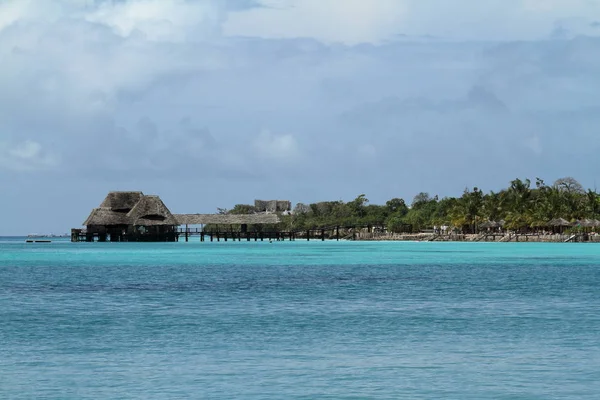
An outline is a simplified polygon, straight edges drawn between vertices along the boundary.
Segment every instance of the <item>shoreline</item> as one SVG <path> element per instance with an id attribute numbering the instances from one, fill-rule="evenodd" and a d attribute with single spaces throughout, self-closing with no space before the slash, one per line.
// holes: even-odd
<path id="1" fill-rule="evenodd" d="M 497 233 L 463 234 L 434 234 L 430 233 L 408 234 L 380 233 L 370 233 L 362 232 L 357 234 L 355 241 L 402 241 L 425 242 L 482 242 L 491 243 L 495 242 L 500 243 L 576 243 L 600 243 L 600 235 L 592 234 L 573 234 L 569 235 L 565 234 L 517 234 L 513 233 L 509 234 Z"/>

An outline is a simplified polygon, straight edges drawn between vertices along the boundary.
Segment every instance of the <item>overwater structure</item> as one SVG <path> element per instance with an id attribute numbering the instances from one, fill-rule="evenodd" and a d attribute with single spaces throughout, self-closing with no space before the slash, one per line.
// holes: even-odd
<path id="1" fill-rule="evenodd" d="M 233 215 L 229 214 L 173 214 L 160 198 L 155 195 L 146 195 L 139 191 L 115 191 L 109 193 L 99 206 L 93 209 L 88 217 L 83 223 L 86 229 L 71 229 L 71 241 L 76 242 L 85 241 L 89 242 L 98 241 L 102 242 L 109 241 L 118 242 L 122 241 L 171 242 L 178 241 L 180 235 L 185 235 L 186 241 L 191 234 L 197 234 L 204 238 L 203 231 L 188 229 L 189 225 L 209 225 L 216 226 L 218 236 L 220 226 L 226 226 L 239 225 L 240 233 L 248 235 L 248 226 L 274 225 L 280 222 L 277 212 L 287 212 L 291 207 L 291 203 L 287 201 L 256 201 L 261 205 L 260 212 L 252 214 Z M 179 229 L 183 225 L 186 229 Z"/>

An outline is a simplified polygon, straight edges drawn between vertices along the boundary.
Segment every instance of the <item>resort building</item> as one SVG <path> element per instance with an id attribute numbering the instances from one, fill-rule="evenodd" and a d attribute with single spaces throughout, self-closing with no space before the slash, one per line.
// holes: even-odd
<path id="1" fill-rule="evenodd" d="M 178 221 L 158 196 L 150 195 L 145 195 L 141 192 L 110 192 L 98 208 L 94 208 L 83 224 L 86 228 L 85 235 L 87 241 L 93 241 L 95 236 L 100 241 L 106 241 L 107 237 L 111 241 L 177 241 Z M 82 231 L 73 233 L 81 234 Z"/>
<path id="2" fill-rule="evenodd" d="M 251 233 L 260 231 L 262 226 L 268 225 L 273 226 L 280 222 L 279 215 L 289 211 L 292 204 L 288 201 L 275 200 L 263 201 L 258 200 L 254 203 L 258 206 L 252 213 L 244 214 L 173 214 L 157 195 L 146 195 L 139 191 L 110 192 L 98 207 L 93 209 L 88 217 L 83 223 L 86 229 L 71 229 L 71 240 L 75 242 L 85 241 L 89 242 L 98 241 L 103 242 L 107 241 L 116 242 L 124 241 L 171 242 L 178 241 L 180 235 L 185 235 L 186 242 L 190 234 L 197 234 L 204 238 L 204 227 L 208 226 L 211 230 L 210 236 L 225 231 L 232 231 L 233 226 L 248 238 Z M 189 225 L 202 225 L 201 229 L 190 230 Z"/>

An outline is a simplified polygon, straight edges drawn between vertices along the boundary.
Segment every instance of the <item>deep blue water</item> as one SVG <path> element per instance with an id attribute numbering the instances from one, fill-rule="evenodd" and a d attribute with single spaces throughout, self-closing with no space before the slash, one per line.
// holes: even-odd
<path id="1" fill-rule="evenodd" d="M 45 244 L 27 244 L 21 239 L 0 239 L 0 399 L 171 399 L 178 398 L 233 399 L 600 399 L 600 244 L 377 243 L 327 242 L 125 244 L 56 242 Z"/>

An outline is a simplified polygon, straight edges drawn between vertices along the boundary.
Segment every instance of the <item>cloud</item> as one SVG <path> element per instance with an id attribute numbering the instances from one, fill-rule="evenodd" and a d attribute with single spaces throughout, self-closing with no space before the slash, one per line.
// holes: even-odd
<path id="1" fill-rule="evenodd" d="M 267 159 L 282 160 L 289 162 L 293 161 L 300 156 L 300 150 L 295 137 L 290 134 L 284 134 L 278 135 L 274 134 L 268 130 L 264 130 L 253 140 L 253 146 L 260 156 Z"/>
<path id="2" fill-rule="evenodd" d="M 41 144 L 32 140 L 25 140 L 25 141 L 13 143 L 0 142 L 0 167 L 8 170 L 28 172 L 35 171 L 40 171 L 52 169 L 58 166 L 60 161 L 59 157 L 55 154 L 43 148 Z"/>
<path id="3" fill-rule="evenodd" d="M 457 0 L 450 2 L 443 0 L 373 0 L 369 1 L 355 0 L 340 1 L 334 0 L 263 0 L 262 4 L 266 6 L 230 16 L 225 22 L 224 30 L 228 35 L 255 36 L 270 38 L 312 37 L 328 43 L 356 44 L 365 42 L 372 43 L 382 43 L 403 37 L 432 37 L 456 40 L 537 40 L 550 34 L 557 20 L 575 18 L 600 19 L 600 4 L 586 0 L 521 0 L 517 1 L 491 0 L 476 2 L 469 0 Z M 511 29 L 505 28 L 509 20 Z"/>
<path id="4" fill-rule="evenodd" d="M 230 16 L 225 25 L 225 31 L 228 35 L 243 36 L 255 36 L 269 38 L 282 38 L 311 37 L 328 42 L 338 42 L 350 44 L 364 42 L 376 42 L 393 36 L 398 33 L 398 28 L 406 13 L 406 2 L 402 0 L 374 0 L 367 2 L 360 0 L 346 0 L 342 2 L 335 0 L 272 0 L 262 2 L 266 7 L 254 9 L 246 13 L 240 13 Z"/>
<path id="5" fill-rule="evenodd" d="M 209 2 L 195 3 L 183 0 L 164 1 L 160 0 L 139 0 L 114 3 L 105 2 L 85 16 L 85 20 L 94 23 L 98 23 L 109 27 L 120 36 L 127 37 L 134 33 L 143 35 L 147 39 L 153 41 L 172 41 L 177 42 L 203 39 L 215 34 L 223 17 L 222 9 L 218 7 L 216 2 Z"/>

